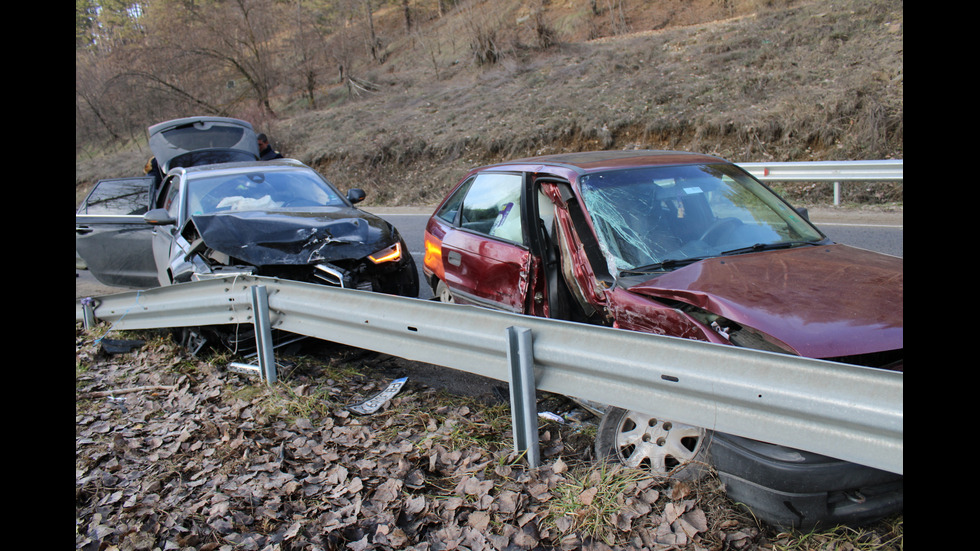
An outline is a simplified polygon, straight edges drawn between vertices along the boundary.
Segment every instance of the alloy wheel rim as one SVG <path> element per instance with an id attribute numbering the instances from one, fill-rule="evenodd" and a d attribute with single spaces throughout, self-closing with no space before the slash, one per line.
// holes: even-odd
<path id="1" fill-rule="evenodd" d="M 616 437 L 616 451 L 621 461 L 628 466 L 636 468 L 646 468 L 655 473 L 666 475 L 688 464 L 697 457 L 705 437 L 705 429 L 698 427 L 670 421 L 628 410 L 619 426 Z"/>

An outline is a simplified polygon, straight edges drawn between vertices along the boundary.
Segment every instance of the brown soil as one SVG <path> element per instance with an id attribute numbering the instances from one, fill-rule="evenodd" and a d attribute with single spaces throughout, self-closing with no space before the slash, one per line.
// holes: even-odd
<path id="1" fill-rule="evenodd" d="M 325 87 L 316 112 L 296 108 L 283 96 L 279 120 L 253 121 L 269 132 L 280 151 L 314 166 L 342 188 L 361 187 L 368 191 L 368 205 L 418 205 L 435 203 L 470 167 L 506 158 L 573 150 L 641 148 L 693 150 L 716 154 L 738 162 L 903 158 L 903 3 L 885 0 L 665 1 L 654 3 L 625 0 L 597 3 L 600 7 L 617 6 L 592 18 L 583 13 L 587 2 L 544 2 L 533 8 L 518 2 L 472 3 L 480 6 L 427 22 L 428 43 L 397 37 L 398 11 L 377 16 L 380 34 L 388 33 L 386 62 L 363 69 L 361 79 L 374 83 L 376 91 L 351 95 L 340 84 Z M 132 175 L 149 157 L 144 148 L 76 162 L 76 198 L 99 177 Z M 865 186 L 853 202 L 894 204 L 902 201 L 901 184 Z M 474 30 L 497 32 L 498 61 L 479 65 L 474 59 Z M 824 186 L 789 194 L 799 203 Z M 543 45 L 541 33 L 554 38 Z"/>

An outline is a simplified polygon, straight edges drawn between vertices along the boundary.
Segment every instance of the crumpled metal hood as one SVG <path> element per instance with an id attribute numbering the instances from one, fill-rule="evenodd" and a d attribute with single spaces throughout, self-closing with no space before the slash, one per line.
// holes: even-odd
<path id="1" fill-rule="evenodd" d="M 777 338 L 802 356 L 814 358 L 829 358 L 898 349 L 903 349 L 903 259 L 842 245 L 825 245 L 708 259 L 665 274 L 628 290 L 635 293 L 686 302 Z"/>
<path id="2" fill-rule="evenodd" d="M 278 211 L 249 211 L 192 216 L 193 221 L 207 246 L 252 265 L 303 265 L 326 261 L 362 258 L 393 243 L 395 239 L 392 227 L 382 219 L 360 210 L 349 208 L 323 208 L 315 211 L 298 213 Z"/>

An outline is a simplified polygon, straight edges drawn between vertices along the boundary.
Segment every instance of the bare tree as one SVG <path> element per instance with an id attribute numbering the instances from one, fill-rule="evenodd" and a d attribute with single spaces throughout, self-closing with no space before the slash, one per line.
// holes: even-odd
<path id="1" fill-rule="evenodd" d="M 275 117 L 271 102 L 272 95 L 279 82 L 280 77 L 277 67 L 277 59 L 281 53 L 277 48 L 276 33 L 282 17 L 279 13 L 283 6 L 263 0 L 238 0 L 201 4 L 176 0 L 162 1 L 157 6 L 164 5 L 163 11 L 156 12 L 166 29 L 157 32 L 160 42 L 177 57 L 188 55 L 197 58 L 199 67 L 212 70 L 216 75 L 227 74 L 226 79 L 243 79 L 258 105 L 265 114 Z"/>
<path id="2" fill-rule="evenodd" d="M 410 0 L 402 0 L 402 4 L 405 22 L 406 28 L 406 33 L 409 34 L 412 32 L 412 17 L 410 5 Z"/>
<path id="3" fill-rule="evenodd" d="M 113 117 L 109 110 L 111 105 L 103 102 L 104 83 L 106 79 L 103 69 L 104 56 L 100 56 L 95 52 L 76 53 L 76 116 L 81 116 L 83 120 L 92 120 L 96 124 L 88 123 L 76 124 L 76 132 L 83 131 L 83 136 L 77 136 L 76 141 L 86 138 L 90 138 L 104 132 L 113 140 L 118 140 L 120 136 L 112 121 Z"/>
<path id="4" fill-rule="evenodd" d="M 379 63 L 383 64 L 387 58 L 387 54 L 382 50 L 384 49 L 382 41 L 378 37 L 375 30 L 373 11 L 371 0 L 363 0 L 368 25 L 369 37 L 369 50 L 373 59 Z"/>
<path id="5" fill-rule="evenodd" d="M 290 42 L 292 51 L 298 58 L 296 68 L 303 91 L 311 108 L 316 108 L 316 90 L 319 82 L 320 68 L 324 65 L 320 45 L 323 41 L 323 37 L 318 33 L 313 21 L 312 13 L 304 8 L 302 0 L 296 0 L 295 32 Z"/>
<path id="6" fill-rule="evenodd" d="M 418 14 L 425 11 L 422 0 L 110 0 L 80 0 L 76 7 L 76 126 L 79 140 L 120 141 L 143 132 L 150 123 L 192 113 L 237 116 L 255 121 L 276 116 L 273 104 L 277 94 L 291 90 L 301 93 L 311 108 L 316 108 L 318 87 L 322 87 L 328 75 L 337 74 L 351 97 L 379 88 L 364 77 L 365 68 L 372 63 L 384 63 L 387 55 L 376 19 L 379 2 L 400 6 L 407 30 L 419 31 Z M 425 0 L 435 6 L 454 5 L 457 0 Z M 111 2 L 111 10 L 106 11 L 104 3 Z"/>

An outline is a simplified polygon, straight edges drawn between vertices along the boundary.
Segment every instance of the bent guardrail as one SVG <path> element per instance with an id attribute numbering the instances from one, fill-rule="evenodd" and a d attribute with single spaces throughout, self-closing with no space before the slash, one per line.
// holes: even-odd
<path id="1" fill-rule="evenodd" d="M 99 297 L 92 306 L 76 302 L 76 322 L 86 319 L 86 311 L 120 329 L 136 329 L 249 323 L 394 355 L 510 382 L 518 398 L 529 389 L 513 387 L 523 380 L 537 389 L 605 403 L 719 431 L 798 448 L 897 473 L 903 473 L 903 374 L 887 371 L 643 333 L 491 311 L 483 309 L 268 278 L 240 276 Z M 515 443 L 532 438 L 534 412 L 525 409 L 515 413 Z M 267 311 L 254 298 L 254 287 L 263 287 L 267 296 Z M 525 366 L 517 378 L 512 371 L 517 364 Z"/>

